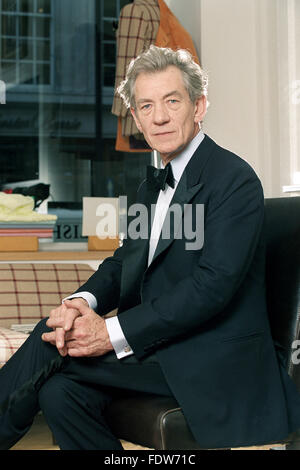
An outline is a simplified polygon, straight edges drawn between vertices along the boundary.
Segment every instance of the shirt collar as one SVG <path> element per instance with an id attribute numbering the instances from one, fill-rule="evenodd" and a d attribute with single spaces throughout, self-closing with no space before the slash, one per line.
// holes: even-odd
<path id="1" fill-rule="evenodd" d="M 200 130 L 179 155 L 178 155 L 170 162 L 172 167 L 173 174 L 176 184 L 178 183 L 184 171 L 184 170 L 197 148 L 201 143 L 204 138 L 204 134 L 201 128 Z M 163 165 L 161 164 L 161 165 L 163 169 Z"/>

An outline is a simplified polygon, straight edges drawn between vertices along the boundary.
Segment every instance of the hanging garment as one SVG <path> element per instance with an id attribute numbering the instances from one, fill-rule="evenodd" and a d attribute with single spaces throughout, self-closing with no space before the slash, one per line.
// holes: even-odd
<path id="1" fill-rule="evenodd" d="M 198 56 L 191 37 L 165 3 L 164 0 L 136 0 L 131 4 L 127 5 L 121 10 L 117 38 L 117 67 L 116 72 L 115 91 L 125 76 L 130 61 L 149 48 L 152 43 L 159 47 L 169 47 L 175 50 L 180 48 L 188 50 L 193 56 L 195 61 L 199 63 Z M 115 148 L 119 151 L 132 152 L 146 152 L 152 150 L 145 141 L 142 134 L 140 134 L 135 124 L 130 112 L 123 103 L 122 99 L 115 94 L 112 110 L 112 113 L 118 116 L 118 124 L 116 144 Z"/>
<path id="2" fill-rule="evenodd" d="M 142 52 L 148 49 L 150 45 L 154 43 L 159 26 L 160 18 L 160 12 L 158 4 L 158 0 L 134 0 L 134 2 L 125 6 L 121 11 L 117 33 L 117 58 L 115 84 L 115 91 L 125 77 L 129 62 L 136 57 Z M 112 113 L 118 116 L 118 136 L 116 146 L 117 150 L 134 152 L 139 152 L 144 150 L 151 151 L 143 136 L 138 130 L 132 117 L 129 109 L 126 108 L 121 97 L 115 94 L 112 109 Z"/>

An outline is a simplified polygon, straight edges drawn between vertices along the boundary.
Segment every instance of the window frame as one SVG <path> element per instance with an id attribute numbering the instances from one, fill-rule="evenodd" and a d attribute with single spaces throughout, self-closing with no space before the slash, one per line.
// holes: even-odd
<path id="1" fill-rule="evenodd" d="M 54 24 L 53 19 L 55 16 L 53 0 L 50 0 L 51 12 L 49 13 L 37 13 L 37 0 L 33 0 L 34 11 L 25 13 L 20 11 L 20 0 L 16 0 L 16 11 L 8 11 L 2 10 L 3 0 L 0 0 L 0 15 L 6 14 L 5 15 L 16 17 L 16 36 L 4 35 L 2 33 L 2 23 L 0 20 L 0 58 L 2 55 L 2 38 L 15 39 L 16 43 L 16 56 L 15 60 L 2 60 L 8 63 L 16 64 L 16 82 L 6 82 L 7 89 L 14 88 L 14 92 L 21 92 L 23 93 L 27 91 L 31 92 L 38 91 L 42 86 L 45 91 L 53 90 L 54 83 L 54 63 L 53 59 L 54 55 Z M 45 37 L 40 37 L 36 36 L 36 21 L 33 22 L 33 36 L 20 36 L 19 23 L 18 19 L 22 17 L 34 18 L 49 18 L 50 22 L 49 35 L 50 49 L 49 47 L 50 55 L 49 60 L 37 60 L 37 42 L 49 40 Z M 32 64 L 33 70 L 33 77 L 37 77 L 37 65 L 49 65 L 49 84 L 41 83 L 35 83 L 29 84 L 19 83 L 20 75 L 20 65 L 24 63 Z M 33 43 L 33 56 L 32 60 L 21 60 L 19 54 L 19 45 L 21 39 L 30 39 Z"/>

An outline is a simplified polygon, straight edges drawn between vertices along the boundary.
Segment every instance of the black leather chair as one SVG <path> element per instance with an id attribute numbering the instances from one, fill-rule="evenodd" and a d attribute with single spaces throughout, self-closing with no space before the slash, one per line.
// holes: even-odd
<path id="1" fill-rule="evenodd" d="M 275 342 L 281 345 L 287 369 L 300 391 L 300 367 L 292 363 L 292 354 L 296 352 L 292 347 L 293 341 L 300 339 L 299 325 L 300 305 L 300 197 L 289 197 L 287 198 L 265 199 L 266 217 L 266 273 L 267 301 L 272 333 Z M 120 399 L 113 402 L 107 411 L 107 416 L 110 426 L 119 438 L 142 446 L 159 450 L 194 450 L 202 448 L 195 441 L 188 427 L 180 407 L 175 399 L 152 395 L 138 395 Z M 285 442 L 287 449 L 300 449 L 300 431 L 288 436 Z"/>

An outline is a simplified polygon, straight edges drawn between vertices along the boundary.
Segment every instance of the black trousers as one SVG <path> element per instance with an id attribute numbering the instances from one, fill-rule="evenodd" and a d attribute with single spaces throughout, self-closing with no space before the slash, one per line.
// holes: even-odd
<path id="1" fill-rule="evenodd" d="M 42 320 L 22 346 L 3 367 L 0 371 L 0 450 L 9 449 L 29 430 L 37 412 L 41 409 L 60 449 L 76 450 L 80 449 L 93 450 L 117 450 L 122 449 L 120 442 L 112 433 L 104 419 L 104 410 L 111 400 L 126 393 L 142 392 L 159 394 L 168 396 L 172 395 L 154 355 L 139 362 L 133 355 L 118 361 L 114 352 L 96 358 L 81 358 L 61 357 L 54 346 L 41 340 L 42 333 L 50 330 L 45 324 L 46 320 Z"/>

